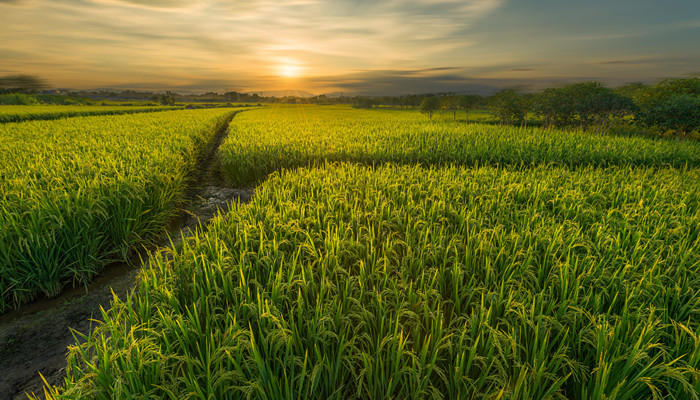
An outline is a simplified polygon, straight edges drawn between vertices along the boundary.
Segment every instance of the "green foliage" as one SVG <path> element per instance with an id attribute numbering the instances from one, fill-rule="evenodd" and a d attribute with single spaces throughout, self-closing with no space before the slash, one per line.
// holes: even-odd
<path id="1" fill-rule="evenodd" d="M 34 120 L 47 120 L 64 118 L 69 117 L 99 115 L 114 115 L 164 111 L 177 109 L 180 107 L 142 106 L 68 106 L 48 105 L 16 106 L 6 105 L 8 106 L 0 106 L 0 123 L 29 121 Z"/>
<path id="2" fill-rule="evenodd" d="M 700 130 L 700 78 L 666 80 L 653 87 L 639 93 L 637 99 L 640 107 L 634 118 L 641 124 L 647 126 L 657 126 L 666 131 L 674 131 L 679 139 L 685 139 L 691 131 Z"/>
<path id="3" fill-rule="evenodd" d="M 612 120 L 619 119 L 634 112 L 636 107 L 632 99 L 605 87 L 600 82 L 587 82 L 574 84 L 561 88 L 554 88 L 546 89 L 534 98 L 534 111 L 543 118 L 544 126 L 551 128 L 555 126 L 562 127 L 577 125 L 586 130 L 591 130 L 598 133 L 605 133 Z"/>
<path id="4" fill-rule="evenodd" d="M 0 105 L 34 105 L 38 103 L 36 96 L 27 94 L 15 93 L 10 94 L 0 94 Z"/>
<path id="5" fill-rule="evenodd" d="M 611 89 L 605 87 L 598 82 L 587 82 L 572 85 L 566 88 L 573 93 L 574 109 L 582 128 L 587 129 L 591 128 L 599 133 L 603 133 L 606 129 L 606 126 L 612 118 L 620 118 L 633 112 L 634 110 L 634 104 L 631 99 L 616 93 Z"/>
<path id="6" fill-rule="evenodd" d="M 465 117 L 465 122 L 469 123 L 469 115 L 472 110 L 478 106 L 483 102 L 483 98 L 478 95 L 464 95 L 458 97 L 458 105 L 460 109 L 464 110 L 466 114 Z"/>
<path id="7" fill-rule="evenodd" d="M 337 106 L 331 107 L 305 106 L 303 107 L 279 107 L 249 111 L 236 117 L 230 125 L 230 134 L 220 148 L 222 164 L 230 181 L 237 185 L 246 185 L 262 181 L 271 173 L 280 169 L 322 165 L 327 161 L 356 162 L 371 165 L 390 162 L 407 164 L 440 165 L 454 164 L 467 166 L 515 164 L 520 165 L 555 164 L 576 167 L 589 165 L 602 166 L 633 164 L 657 167 L 672 166 L 700 166 L 700 144 L 626 137 L 602 136 L 580 131 L 548 131 L 537 128 L 502 127 L 480 124 L 462 124 L 449 121 L 437 124 L 413 112 L 393 111 L 359 110 Z"/>
<path id="8" fill-rule="evenodd" d="M 135 245 L 148 243 L 161 229 L 184 193 L 187 175 L 193 167 L 197 154 L 220 127 L 228 121 L 229 110 L 201 110 L 104 117 L 78 117 L 55 121 L 35 121 L 0 125 L 0 261 L 0 312 L 31 300 L 39 293 L 55 297 L 68 282 L 84 284 L 93 278 L 109 260 L 124 260 Z"/>
<path id="9" fill-rule="evenodd" d="M 526 103 L 521 95 L 511 89 L 505 89 L 498 92 L 489 99 L 489 106 L 493 113 L 499 120 L 501 125 L 524 124 L 528 108 Z"/>
<path id="10" fill-rule="evenodd" d="M 39 94 L 34 95 L 39 103 L 45 104 L 66 105 L 87 105 L 94 104 L 92 100 L 88 98 L 84 98 L 64 95 L 57 95 Z"/>
<path id="11" fill-rule="evenodd" d="M 640 82 L 636 82 L 625 85 L 617 87 L 614 90 L 615 93 L 634 99 L 642 93 L 648 90 L 648 86 Z"/>
<path id="12" fill-rule="evenodd" d="M 456 115 L 458 110 L 460 109 L 459 104 L 459 100 L 457 96 L 451 95 L 447 95 L 440 98 L 440 108 L 445 112 L 449 112 L 453 113 L 453 121 L 456 121 Z"/>
<path id="13" fill-rule="evenodd" d="M 685 139 L 691 131 L 700 130 L 700 96 L 689 94 L 671 94 L 649 103 L 640 114 L 640 120 L 643 124 L 651 126 L 659 126 L 667 130 L 675 131 L 679 139 Z"/>
<path id="14" fill-rule="evenodd" d="M 228 175 L 237 186 L 263 180 L 250 204 L 238 205 L 169 254 L 157 253 L 142 271 L 139 289 L 123 301 L 116 298 L 97 330 L 81 336 L 69 353 L 66 381 L 59 387 L 46 387 L 48 399 L 172 398 L 243 399 L 570 399 L 575 400 L 696 399 L 700 392 L 700 147 L 694 143 L 602 136 L 574 130 L 567 132 L 429 121 L 414 112 L 355 110 L 348 107 L 295 107 L 250 110 L 234 120 L 220 154 Z"/>
<path id="15" fill-rule="evenodd" d="M 427 113 L 431 119 L 435 111 L 439 109 L 440 105 L 440 101 L 438 97 L 432 96 L 427 96 L 422 99 L 420 106 L 421 113 Z"/>
<path id="16" fill-rule="evenodd" d="M 398 166 L 370 167 L 336 165 L 275 174 L 257 190 L 253 203 L 235 208 L 185 244 L 172 256 L 155 257 L 142 273 L 139 291 L 123 302 L 115 298 L 112 310 L 104 313 L 104 323 L 70 351 L 65 385 L 49 389 L 49 399 L 167 398 L 260 399 L 537 399 L 608 400 L 697 397 L 700 347 L 700 203 L 698 170 L 651 170 L 626 167 L 569 169 L 545 166 L 523 169 Z"/>
<path id="17" fill-rule="evenodd" d="M 166 106 L 171 106 L 175 104 L 175 97 L 173 93 L 169 91 L 168 91 L 164 94 L 156 94 L 152 96 L 152 100 L 155 102 L 159 103 Z"/>
<path id="18" fill-rule="evenodd" d="M 691 78 L 668 79 L 659 83 L 653 90 L 657 94 L 663 96 L 667 94 L 686 94 L 700 96 L 700 77 L 695 77 Z"/>
<path id="19" fill-rule="evenodd" d="M 368 97 L 356 97 L 353 103 L 353 107 L 357 108 L 366 109 L 370 109 L 374 107 L 375 106 L 379 105 L 379 103 L 376 98 Z"/>
<path id="20" fill-rule="evenodd" d="M 547 127 L 551 129 L 555 126 L 559 127 L 563 127 L 572 125 L 575 118 L 575 114 L 574 103 L 570 92 L 562 89 L 553 88 L 549 88 L 537 94 L 534 106 L 534 112 L 543 118 L 543 126 Z"/>

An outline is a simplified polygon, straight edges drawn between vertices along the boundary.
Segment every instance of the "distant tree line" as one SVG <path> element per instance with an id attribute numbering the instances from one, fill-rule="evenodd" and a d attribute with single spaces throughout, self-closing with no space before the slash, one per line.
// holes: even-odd
<path id="1" fill-rule="evenodd" d="M 171 106 L 175 104 L 175 97 L 172 92 L 168 91 L 167 90 L 165 94 L 154 94 L 151 98 L 152 101 L 159 103 L 162 105 Z"/>
<path id="2" fill-rule="evenodd" d="M 604 86 L 598 82 L 586 82 L 573 84 L 560 88 L 548 88 L 539 93 L 521 95 L 510 89 L 500 91 L 489 99 L 489 107 L 498 118 L 501 124 L 526 124 L 528 113 L 532 113 L 540 117 L 540 124 L 546 128 L 579 126 L 584 129 L 602 133 L 606 131 L 611 121 L 616 118 L 622 118 L 635 112 L 638 108 L 633 99 Z"/>
<path id="3" fill-rule="evenodd" d="M 675 134 L 680 141 L 686 139 L 691 132 L 700 130 L 700 78 L 687 78 L 664 80 L 656 85 L 648 86 L 638 83 L 611 89 L 598 82 L 589 82 L 577 83 L 558 88 L 549 88 L 537 93 L 519 93 L 512 89 L 501 90 L 491 96 L 442 94 L 424 96 L 420 103 L 420 110 L 431 118 L 436 111 L 451 112 L 455 121 L 458 110 L 464 111 L 468 123 L 470 111 L 476 108 L 486 109 L 492 113 L 500 125 L 517 125 L 526 128 L 530 116 L 535 116 L 538 124 L 546 128 L 566 128 L 575 127 L 594 132 L 601 133 L 607 132 L 613 123 L 620 123 L 653 129 L 662 134 Z"/>
<path id="4" fill-rule="evenodd" d="M 28 75 L 0 76 L 0 104 L 33 104 L 40 103 L 73 104 L 99 99 L 123 101 L 133 100 L 148 101 L 165 105 L 187 102 L 214 103 L 244 103 L 331 104 L 348 104 L 358 108 L 379 108 L 418 109 L 432 119 L 434 112 L 452 113 L 452 119 L 456 122 L 458 112 L 465 112 L 465 121 L 469 123 L 471 111 L 477 109 L 488 110 L 500 125 L 513 125 L 525 127 L 531 122 L 546 128 L 568 128 L 575 127 L 599 133 L 607 132 L 614 123 L 645 128 L 659 134 L 673 134 L 680 140 L 686 139 L 691 133 L 700 130 L 700 78 L 669 79 L 652 86 L 636 83 L 612 89 L 597 82 L 576 83 L 557 88 L 548 88 L 536 93 L 520 93 L 512 89 L 501 90 L 491 96 L 467 95 L 444 93 L 420 95 L 386 96 L 343 96 L 323 95 L 311 97 L 289 96 L 279 97 L 233 91 L 223 93 L 209 92 L 197 94 L 180 94 L 168 91 L 164 93 L 128 90 L 68 91 L 45 91 L 47 84 L 43 79 Z"/>

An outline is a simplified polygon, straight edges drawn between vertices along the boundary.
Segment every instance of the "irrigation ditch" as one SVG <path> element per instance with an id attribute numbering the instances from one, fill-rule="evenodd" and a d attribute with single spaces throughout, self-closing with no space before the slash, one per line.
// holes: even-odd
<path id="1" fill-rule="evenodd" d="M 219 147 L 227 135 L 229 123 L 225 123 L 216 134 L 198 160 L 195 170 L 189 179 L 188 189 L 180 212 L 168 224 L 167 233 L 152 247 L 135 253 L 128 262 L 109 264 L 86 288 L 80 287 L 66 290 L 56 298 L 42 298 L 0 316 L 0 400 L 27 399 L 27 393 L 34 393 L 43 399 L 43 386 L 42 375 L 52 386 L 60 383 L 65 376 L 67 346 L 76 343 L 72 330 L 86 334 L 98 324 L 101 317 L 101 308 L 108 309 L 114 295 L 124 299 L 128 293 L 137 286 L 141 266 L 148 262 L 148 255 L 153 251 L 161 251 L 191 235 L 198 229 L 205 230 L 209 221 L 219 213 L 227 213 L 232 201 L 249 202 L 254 194 L 254 188 L 232 188 L 223 175 L 217 153 Z"/>

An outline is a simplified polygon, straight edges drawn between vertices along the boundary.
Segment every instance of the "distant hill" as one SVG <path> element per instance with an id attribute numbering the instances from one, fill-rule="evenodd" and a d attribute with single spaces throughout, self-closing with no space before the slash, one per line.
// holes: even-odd
<path id="1" fill-rule="evenodd" d="M 342 97 L 344 96 L 344 92 L 336 91 L 334 92 L 328 93 L 324 93 L 325 96 L 331 98 L 337 98 Z"/>

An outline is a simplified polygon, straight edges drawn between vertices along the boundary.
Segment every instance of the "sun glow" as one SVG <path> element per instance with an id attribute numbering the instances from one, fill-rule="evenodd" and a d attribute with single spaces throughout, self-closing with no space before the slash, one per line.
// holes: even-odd
<path id="1" fill-rule="evenodd" d="M 277 66 L 277 74 L 282 77 L 291 78 L 298 77 L 301 72 L 301 68 L 299 65 L 291 64 L 282 64 Z"/>
<path id="2" fill-rule="evenodd" d="M 276 67 L 275 67 L 277 75 L 286 78 L 295 78 L 301 75 L 304 69 L 304 68 L 300 62 L 294 59 L 284 57 L 277 60 L 278 63 Z"/>

